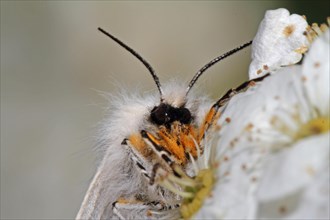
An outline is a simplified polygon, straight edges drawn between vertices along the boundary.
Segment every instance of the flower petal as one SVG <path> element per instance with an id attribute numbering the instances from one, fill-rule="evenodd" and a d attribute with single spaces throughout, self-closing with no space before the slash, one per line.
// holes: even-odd
<path id="1" fill-rule="evenodd" d="M 265 201 L 275 199 L 284 196 L 285 194 L 289 194 L 302 188 L 311 182 L 315 175 L 322 167 L 326 166 L 329 159 L 329 133 L 321 136 L 314 136 L 302 140 L 294 145 L 273 153 L 266 158 L 267 162 L 264 170 L 263 175 L 258 193 L 258 197 L 260 201 Z"/>
<path id="2" fill-rule="evenodd" d="M 300 219 L 304 218 L 311 219 L 328 215 L 329 209 L 327 205 L 329 201 L 328 195 L 329 191 L 329 143 L 329 133 L 326 134 L 307 138 L 284 150 L 271 154 L 266 160 L 265 167 L 257 194 L 259 203 L 259 211 L 258 218 L 291 218 Z"/>
<path id="3" fill-rule="evenodd" d="M 259 163 L 262 156 L 262 152 L 254 149 L 250 146 L 247 145 L 242 148 L 236 147 L 223 153 L 218 160 L 219 164 L 217 172 L 217 182 L 213 190 L 211 197 L 206 200 L 203 207 L 201 209 L 194 217 L 196 219 L 218 219 L 222 218 L 227 219 L 254 219 L 257 208 L 257 203 L 255 199 L 255 191 L 257 187 L 260 174 L 260 169 L 258 169 Z"/>
<path id="4" fill-rule="evenodd" d="M 306 51 L 308 44 L 307 38 L 304 34 L 308 25 L 306 21 L 302 16 L 295 14 L 290 15 L 287 9 L 278 9 L 276 10 L 271 10 L 266 12 L 265 17 L 259 27 L 258 32 L 253 41 L 252 48 L 252 63 L 250 64 L 249 75 L 250 79 L 256 78 L 266 74 L 268 72 L 273 71 L 283 66 L 294 64 L 300 61 L 302 57 L 302 53 Z"/>
<path id="5" fill-rule="evenodd" d="M 304 60 L 303 65 L 302 74 L 302 78 L 306 92 L 310 102 L 318 111 L 323 116 L 329 116 L 330 90 L 330 67 L 329 63 L 330 57 L 330 39 L 329 35 L 330 31 L 329 29 L 326 33 L 317 38 L 312 45 Z"/>

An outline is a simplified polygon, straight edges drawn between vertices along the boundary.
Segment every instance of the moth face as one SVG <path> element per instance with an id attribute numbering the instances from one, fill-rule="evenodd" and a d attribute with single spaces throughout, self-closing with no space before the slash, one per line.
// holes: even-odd
<path id="1" fill-rule="evenodd" d="M 160 105 L 154 107 L 151 112 L 150 115 L 151 122 L 157 125 L 163 125 L 168 126 L 174 122 L 175 121 L 177 121 L 183 124 L 189 124 L 192 120 L 192 116 L 190 111 L 186 108 L 182 106 L 183 107 L 174 107 L 170 105 L 165 103 L 161 103 Z"/>

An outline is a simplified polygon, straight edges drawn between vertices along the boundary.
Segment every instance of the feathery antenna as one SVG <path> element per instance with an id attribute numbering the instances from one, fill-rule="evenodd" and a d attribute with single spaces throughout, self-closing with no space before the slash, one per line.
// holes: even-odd
<path id="1" fill-rule="evenodd" d="M 250 41 L 236 48 L 221 55 L 215 58 L 205 65 L 195 74 L 193 78 L 190 82 L 188 86 L 186 92 L 186 94 L 187 96 L 190 90 L 196 82 L 198 79 L 205 71 L 218 62 L 231 55 L 239 51 L 252 44 L 252 41 Z"/>
<path id="2" fill-rule="evenodd" d="M 151 65 L 135 51 L 127 45 L 114 36 L 109 33 L 103 29 L 99 27 L 98 30 L 104 34 L 109 37 L 116 42 L 121 46 L 124 48 L 140 61 L 141 61 L 151 74 L 151 75 L 153 78 L 154 82 L 155 82 L 160 94 L 161 102 L 163 99 L 163 95 L 160 82 L 159 79 Z"/>

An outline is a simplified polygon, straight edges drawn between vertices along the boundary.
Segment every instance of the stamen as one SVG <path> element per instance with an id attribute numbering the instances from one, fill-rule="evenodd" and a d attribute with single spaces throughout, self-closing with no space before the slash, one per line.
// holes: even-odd
<path id="1" fill-rule="evenodd" d="M 169 176 L 168 174 L 168 179 L 173 182 L 181 186 L 185 186 L 196 187 L 198 186 L 198 183 L 197 183 L 193 180 L 189 178 L 180 178 L 170 174 Z"/>
<path id="2" fill-rule="evenodd" d="M 313 119 L 302 125 L 298 131 L 295 136 L 295 139 L 299 139 L 307 137 L 312 135 L 316 135 L 328 132 L 330 129 L 330 118 L 320 117 L 318 118 Z"/>
<path id="3" fill-rule="evenodd" d="M 194 194 L 190 192 L 181 191 L 181 190 L 177 188 L 169 181 L 165 179 L 164 180 L 158 183 L 161 186 L 182 197 L 185 198 L 193 198 L 194 196 Z"/>
<path id="4" fill-rule="evenodd" d="M 188 154 L 191 161 L 195 176 L 196 175 L 197 175 L 199 170 L 195 160 L 191 154 L 189 152 Z"/>
<path id="5" fill-rule="evenodd" d="M 215 180 L 214 175 L 214 170 L 210 169 L 204 169 L 206 170 L 201 170 L 198 174 L 195 179 L 196 182 L 200 183 L 200 187 L 192 188 L 188 187 L 184 189 L 187 191 L 193 192 L 194 195 L 193 198 L 185 198 L 180 209 L 181 215 L 184 219 L 188 219 L 196 213 L 201 207 L 204 201 L 210 194 Z"/>
<path id="6" fill-rule="evenodd" d="M 314 23 L 310 26 L 308 26 L 305 33 L 306 33 L 306 36 L 309 42 L 312 43 L 317 37 L 321 35 L 326 31 L 329 29 L 330 22 L 330 18 L 328 16 L 327 20 L 327 24 L 323 23 L 324 24 L 319 25 L 316 23 Z"/>
<path id="7" fill-rule="evenodd" d="M 190 136 L 192 139 L 195 145 L 197 152 L 197 158 L 200 158 L 201 155 L 200 146 L 197 142 L 194 137 Z"/>
<path id="8" fill-rule="evenodd" d="M 189 179 L 192 177 L 190 177 L 178 166 L 173 166 L 173 170 L 177 173 L 183 178 L 185 178 Z"/>
<path id="9" fill-rule="evenodd" d="M 318 24 L 317 23 L 313 23 L 312 25 L 312 29 L 319 35 L 323 34 L 322 33 L 321 29 L 320 29 Z"/>

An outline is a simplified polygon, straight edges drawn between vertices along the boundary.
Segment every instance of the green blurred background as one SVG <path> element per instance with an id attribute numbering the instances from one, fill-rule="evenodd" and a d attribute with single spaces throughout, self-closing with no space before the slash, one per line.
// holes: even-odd
<path id="1" fill-rule="evenodd" d="M 1 1 L 1 219 L 8 219 L 49 219 L 74 218 L 95 169 L 95 154 L 92 150 L 95 127 L 102 118 L 107 102 L 99 95 L 99 91 L 114 93 L 120 88 L 140 87 L 141 93 L 153 91 L 157 92 L 147 70 L 133 57 L 109 39 L 97 31 L 97 27 L 102 27 L 114 34 L 135 49 L 153 65 L 163 83 L 174 77 L 188 81 L 200 67 L 216 56 L 253 38 L 266 10 L 282 7 L 287 8 L 293 13 L 305 14 L 310 22 L 324 22 L 330 8 L 329 1 L 313 1 L 239 1 L 179 2 L 143 1 L 139 2 L 45 1 Z M 198 81 L 197 86 L 215 99 L 228 89 L 247 79 L 247 70 L 250 60 L 250 48 L 213 67 Z"/>

